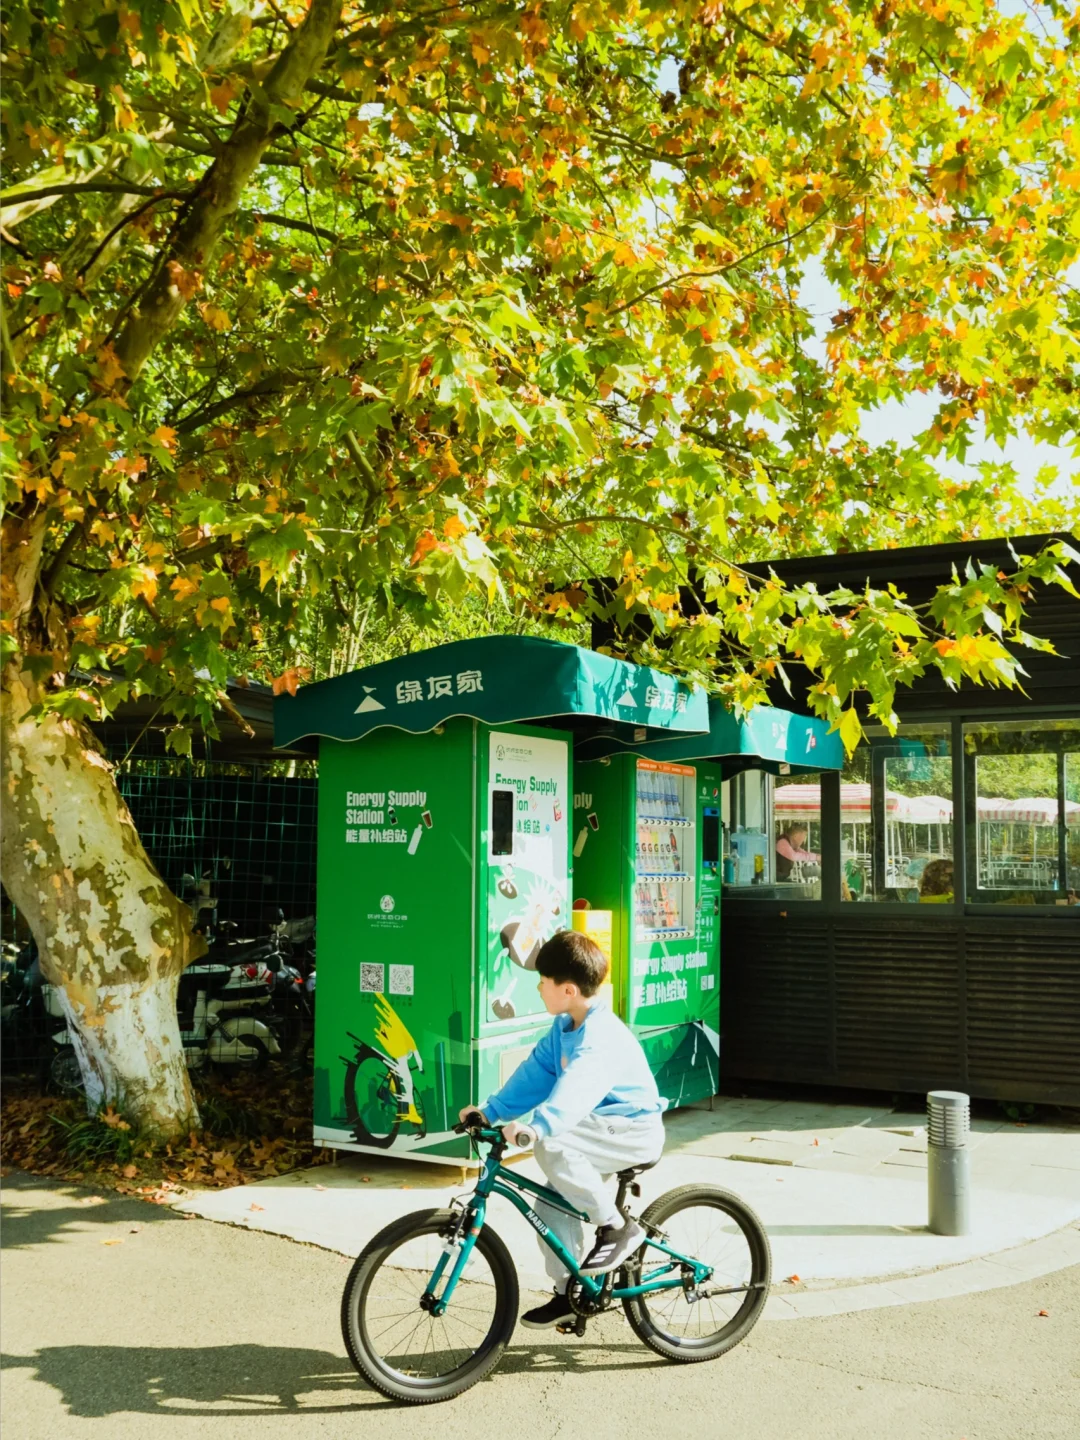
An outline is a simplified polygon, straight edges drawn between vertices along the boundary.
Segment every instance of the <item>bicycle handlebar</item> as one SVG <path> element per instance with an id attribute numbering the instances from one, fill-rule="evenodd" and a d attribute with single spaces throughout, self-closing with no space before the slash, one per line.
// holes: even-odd
<path id="1" fill-rule="evenodd" d="M 461 1122 L 454 1126 L 453 1130 L 455 1134 L 468 1134 L 473 1141 L 495 1144 L 505 1143 L 505 1138 L 502 1133 L 501 1129 L 490 1127 L 486 1125 L 471 1125 Z"/>

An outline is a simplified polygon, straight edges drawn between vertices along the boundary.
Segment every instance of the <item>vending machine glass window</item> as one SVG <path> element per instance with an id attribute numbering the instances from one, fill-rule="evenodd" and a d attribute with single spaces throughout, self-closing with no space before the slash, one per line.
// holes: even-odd
<path id="1" fill-rule="evenodd" d="M 635 928 L 639 940 L 686 938 L 695 934 L 696 818 L 695 773 L 694 768 L 639 760 L 636 771 L 636 855 Z"/>

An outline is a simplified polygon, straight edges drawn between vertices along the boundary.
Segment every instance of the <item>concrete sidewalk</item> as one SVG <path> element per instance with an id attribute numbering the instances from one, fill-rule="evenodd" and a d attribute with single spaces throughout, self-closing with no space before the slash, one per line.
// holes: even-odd
<path id="1" fill-rule="evenodd" d="M 768 1313 L 773 1318 L 798 1318 L 902 1304 L 1013 1284 L 1080 1261 L 1080 1129 L 975 1120 L 973 1127 L 974 1226 L 967 1237 L 939 1237 L 926 1229 L 926 1142 L 923 1116 L 867 1107 L 717 1097 L 710 1108 L 690 1108 L 666 1116 L 668 1139 L 663 1162 L 643 1177 L 643 1204 L 674 1186 L 694 1181 L 719 1185 L 740 1194 L 759 1213 L 772 1243 L 776 1287 Z M 410 1210 L 442 1206 L 473 1183 L 461 1168 L 341 1153 L 337 1163 L 246 1186 L 188 1196 L 176 1208 L 210 1219 L 275 1233 L 351 1256 L 357 1254 L 380 1227 Z M 548 1288 L 533 1231 L 507 1202 L 495 1201 L 490 1220 L 510 1246 L 524 1286 Z M 519 1161 L 525 1173 L 540 1177 L 532 1158 Z"/>
<path id="2" fill-rule="evenodd" d="M 617 1309 L 592 1322 L 584 1339 L 518 1329 L 493 1375 L 455 1402 L 404 1411 L 363 1384 L 344 1355 L 338 1301 L 349 1267 L 344 1257 L 268 1235 L 181 1217 L 164 1208 L 17 1173 L 3 1181 L 2 1409 L 5 1440 L 336 1440 L 353 1435 L 376 1440 L 469 1440 L 527 1426 L 531 1440 L 668 1440 L 688 1433 L 748 1440 L 1074 1440 L 1080 1432 L 1080 1390 L 1076 1346 L 1080 1325 L 1080 1266 L 982 1294 L 787 1324 L 761 1322 L 743 1344 L 713 1364 L 671 1365 L 639 1344 Z"/>

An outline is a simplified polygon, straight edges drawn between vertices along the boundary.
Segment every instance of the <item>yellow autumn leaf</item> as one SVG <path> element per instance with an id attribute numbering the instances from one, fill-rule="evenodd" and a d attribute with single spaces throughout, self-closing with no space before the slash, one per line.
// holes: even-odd
<path id="1" fill-rule="evenodd" d="M 846 751 L 849 755 L 853 752 L 858 744 L 863 732 L 861 723 L 854 707 L 850 707 L 843 712 L 839 727 L 840 736 Z"/>
<path id="2" fill-rule="evenodd" d="M 461 521 L 459 517 L 451 515 L 445 522 L 443 526 L 443 533 L 447 538 L 452 540 L 468 533 L 468 527 Z"/>
<path id="3" fill-rule="evenodd" d="M 228 331 L 232 325 L 232 321 L 226 312 L 218 306 L 208 302 L 199 307 L 201 313 L 208 326 L 217 331 Z"/>
<path id="4" fill-rule="evenodd" d="M 172 582 L 170 588 L 177 603 L 181 603 L 198 592 L 198 583 L 184 576 L 178 576 Z"/>
<path id="5" fill-rule="evenodd" d="M 133 575 L 131 587 L 131 593 L 134 598 L 142 597 L 149 603 L 153 602 L 157 594 L 158 588 L 158 580 L 154 571 L 148 567 L 137 567 Z"/>
<path id="6" fill-rule="evenodd" d="M 210 607 L 224 614 L 229 610 L 231 602 L 228 597 L 220 596 L 210 600 Z"/>

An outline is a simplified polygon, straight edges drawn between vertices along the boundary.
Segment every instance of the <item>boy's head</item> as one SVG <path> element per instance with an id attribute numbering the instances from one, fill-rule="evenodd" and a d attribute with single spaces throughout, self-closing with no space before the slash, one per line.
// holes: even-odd
<path id="1" fill-rule="evenodd" d="M 592 939 L 578 932 L 562 930 L 543 945 L 536 960 L 536 970 L 542 978 L 538 988 L 550 1014 L 565 1014 L 577 1000 L 593 998 L 606 978 L 609 966 L 604 953 Z"/>

